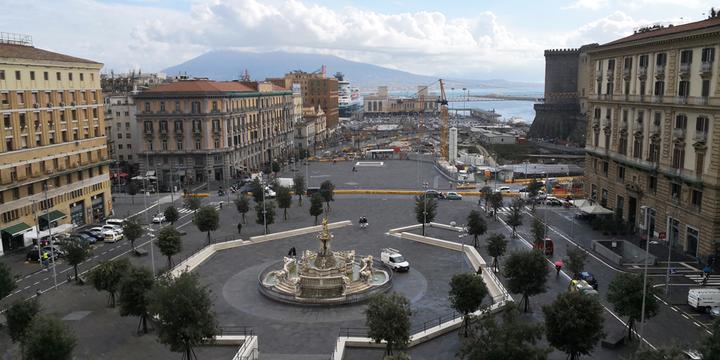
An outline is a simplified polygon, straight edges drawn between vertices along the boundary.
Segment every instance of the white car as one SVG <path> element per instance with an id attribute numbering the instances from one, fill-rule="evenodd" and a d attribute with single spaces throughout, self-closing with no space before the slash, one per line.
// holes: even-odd
<path id="1" fill-rule="evenodd" d="M 122 239 L 122 235 L 114 232 L 115 231 L 105 231 L 103 234 L 104 238 L 103 241 L 106 242 L 114 243 Z"/>
<path id="2" fill-rule="evenodd" d="M 158 214 L 157 214 L 153 217 L 152 222 L 156 224 L 160 224 L 166 221 L 164 214 L 160 213 Z"/>
<path id="3" fill-rule="evenodd" d="M 502 193 L 507 193 L 511 192 L 511 188 L 508 186 L 503 186 L 498 188 L 494 191 Z"/>
<path id="4" fill-rule="evenodd" d="M 392 248 L 386 248 L 381 250 L 381 261 L 386 265 L 396 271 L 405 272 L 409 270 L 410 266 L 409 261 L 405 260 L 401 253 L 397 250 Z"/>
<path id="5" fill-rule="evenodd" d="M 107 231 L 111 231 L 120 235 L 123 235 L 123 230 L 121 226 L 107 224 L 102 226 L 103 232 L 103 233 Z"/>
<path id="6" fill-rule="evenodd" d="M 276 192 L 272 190 L 269 186 L 266 186 L 265 189 L 265 197 L 271 198 L 275 198 L 276 196 Z"/>

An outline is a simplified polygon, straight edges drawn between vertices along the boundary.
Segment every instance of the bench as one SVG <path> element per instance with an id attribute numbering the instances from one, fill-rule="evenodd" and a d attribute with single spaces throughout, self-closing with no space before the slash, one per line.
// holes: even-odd
<path id="1" fill-rule="evenodd" d="M 627 333 L 625 329 L 622 329 L 609 334 L 601 341 L 601 345 L 603 348 L 614 349 L 618 348 L 624 345 Z"/>
<path id="2" fill-rule="evenodd" d="M 136 248 L 134 251 L 134 255 L 139 257 L 144 256 L 146 256 L 148 252 L 146 251 L 148 250 L 139 249 L 141 248 Z"/>

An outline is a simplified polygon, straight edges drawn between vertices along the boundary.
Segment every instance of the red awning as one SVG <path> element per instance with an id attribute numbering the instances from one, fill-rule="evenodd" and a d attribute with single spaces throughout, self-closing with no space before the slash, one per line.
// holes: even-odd
<path id="1" fill-rule="evenodd" d="M 129 174 L 124 172 L 122 172 L 117 175 L 120 177 L 125 178 L 129 176 Z"/>

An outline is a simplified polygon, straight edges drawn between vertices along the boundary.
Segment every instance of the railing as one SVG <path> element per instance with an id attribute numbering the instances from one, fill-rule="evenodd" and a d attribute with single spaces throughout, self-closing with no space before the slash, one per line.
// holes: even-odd
<path id="1" fill-rule="evenodd" d="M 689 74 L 691 69 L 691 64 L 689 63 L 681 63 L 679 69 L 679 75 L 684 76 L 690 75 Z"/>
<path id="2" fill-rule="evenodd" d="M 707 136 L 708 136 L 707 132 L 696 132 L 694 136 L 694 142 L 706 142 L 707 140 Z"/>
<path id="3" fill-rule="evenodd" d="M 712 98 L 705 96 L 672 96 L 654 95 L 650 96 L 646 95 L 618 94 L 616 95 L 600 94 L 596 94 L 589 97 L 594 100 L 628 102 L 643 103 L 650 102 L 654 103 L 671 104 L 697 105 L 702 106 L 712 105 L 713 106 L 720 106 L 720 98 Z"/>
<path id="4" fill-rule="evenodd" d="M 681 139 L 685 137 L 685 132 L 686 130 L 682 128 L 674 128 L 672 133 L 674 138 L 679 138 Z"/>
<path id="5" fill-rule="evenodd" d="M 701 74 L 707 75 L 707 74 L 711 73 L 713 64 L 710 62 L 703 62 L 701 65 Z"/>
<path id="6" fill-rule="evenodd" d="M 655 69 L 655 74 L 656 78 L 664 78 L 665 74 L 665 66 L 663 65 L 661 66 L 657 66 Z"/>
<path id="7" fill-rule="evenodd" d="M 639 68 L 638 69 L 638 77 L 642 78 L 646 78 L 647 77 L 647 73 L 648 69 L 647 67 L 641 67 Z"/>

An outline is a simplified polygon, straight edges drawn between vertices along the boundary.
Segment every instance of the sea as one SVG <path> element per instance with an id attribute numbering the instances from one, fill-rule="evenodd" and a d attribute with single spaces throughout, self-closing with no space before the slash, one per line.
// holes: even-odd
<path id="1" fill-rule="evenodd" d="M 501 115 L 501 119 L 507 121 L 512 120 L 529 124 L 534 120 L 535 112 L 533 107 L 535 102 L 531 101 L 509 100 L 486 100 L 484 101 L 452 102 L 448 106 L 451 114 L 464 115 L 469 115 L 471 109 L 479 109 L 489 111 L 494 111 Z M 473 96 L 491 95 L 526 96 L 537 98 L 542 98 L 544 93 L 544 89 L 541 84 L 537 86 L 519 87 L 515 88 L 505 87 L 486 87 L 474 89 L 460 90 L 455 90 L 451 89 L 446 91 L 446 96 L 450 98 L 464 97 L 468 95 Z M 410 97 L 416 94 L 410 91 L 390 91 L 391 96 L 401 96 Z"/>

